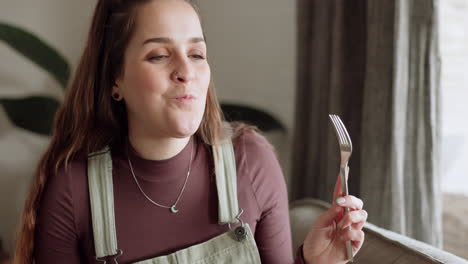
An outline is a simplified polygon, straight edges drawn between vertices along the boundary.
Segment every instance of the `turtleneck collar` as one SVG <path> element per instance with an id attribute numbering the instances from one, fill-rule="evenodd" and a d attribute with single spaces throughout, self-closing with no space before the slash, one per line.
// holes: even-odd
<path id="1" fill-rule="evenodd" d="M 173 181 L 181 179 L 185 179 L 189 166 L 191 153 L 193 150 L 192 163 L 192 168 L 194 163 L 197 151 L 197 141 L 195 136 L 192 136 L 186 146 L 177 154 L 169 159 L 159 160 L 151 160 L 143 158 L 132 146 L 128 141 L 127 143 L 128 157 L 126 151 L 123 154 L 125 159 L 129 158 L 131 162 L 136 177 L 141 180 L 156 182 L 169 181 Z"/>

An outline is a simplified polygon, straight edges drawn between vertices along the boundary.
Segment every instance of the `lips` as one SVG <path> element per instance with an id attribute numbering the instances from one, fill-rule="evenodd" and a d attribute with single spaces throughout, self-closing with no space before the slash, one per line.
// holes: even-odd
<path id="1" fill-rule="evenodd" d="M 183 94 L 178 96 L 177 95 L 174 99 L 186 101 L 184 100 L 193 100 L 197 98 L 194 95 L 190 94 Z"/>
<path id="2" fill-rule="evenodd" d="M 181 100 L 189 100 L 196 99 L 194 95 L 188 94 L 183 94 L 185 95 L 176 96 L 175 100 L 176 99 Z"/>

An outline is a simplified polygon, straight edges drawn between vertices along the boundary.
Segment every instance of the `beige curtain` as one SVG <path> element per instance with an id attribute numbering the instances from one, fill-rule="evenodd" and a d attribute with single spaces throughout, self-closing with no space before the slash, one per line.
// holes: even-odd
<path id="1" fill-rule="evenodd" d="M 313 197 L 330 201 L 339 165 L 338 146 L 328 118 L 328 113 L 335 113 L 341 116 L 351 135 L 354 148 L 350 163 L 350 192 L 364 199 L 370 222 L 437 246 L 441 246 L 441 202 L 438 166 L 439 83 L 440 65 L 438 42 L 437 0 L 327 0 L 298 0 L 299 54 L 296 119 L 291 198 Z"/>

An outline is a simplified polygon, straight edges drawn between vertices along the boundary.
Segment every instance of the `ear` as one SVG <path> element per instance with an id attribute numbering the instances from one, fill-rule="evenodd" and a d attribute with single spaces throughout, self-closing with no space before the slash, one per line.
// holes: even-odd
<path id="1" fill-rule="evenodd" d="M 114 100 L 117 101 L 121 101 L 123 98 L 122 90 L 121 86 L 121 83 L 118 79 L 113 83 L 111 95 Z"/>
<path id="2" fill-rule="evenodd" d="M 113 84 L 112 89 L 112 93 L 119 92 L 120 88 L 119 89 L 120 85 L 120 81 L 117 79 L 116 79 Z"/>
<path id="3" fill-rule="evenodd" d="M 112 93 L 111 94 L 119 93 L 119 88 L 115 83 L 112 88 Z"/>

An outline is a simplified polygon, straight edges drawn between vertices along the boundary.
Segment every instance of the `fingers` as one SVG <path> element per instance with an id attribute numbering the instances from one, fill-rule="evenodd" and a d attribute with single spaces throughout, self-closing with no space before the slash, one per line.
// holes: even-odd
<path id="1" fill-rule="evenodd" d="M 361 210 L 363 207 L 363 201 L 360 199 L 356 197 L 351 195 L 347 195 L 347 196 L 340 197 L 335 200 L 335 201 L 339 206 L 344 207 L 350 208 L 356 210 Z"/>
<path id="2" fill-rule="evenodd" d="M 351 211 L 343 216 L 343 217 L 337 225 L 337 228 L 342 229 L 346 228 L 349 226 L 353 225 L 353 228 L 357 226 L 360 230 L 364 224 L 367 220 L 368 214 L 365 210 L 357 210 L 355 211 Z"/>
<path id="3" fill-rule="evenodd" d="M 363 241 L 365 236 L 364 231 L 360 230 L 355 230 L 351 229 L 349 230 L 343 230 L 342 234 L 341 235 L 341 239 L 344 241 Z"/>
<path id="4" fill-rule="evenodd" d="M 350 208 L 354 210 L 361 210 L 363 206 L 363 201 L 351 195 L 341 197 L 335 200 L 335 201 L 332 205 L 332 207 L 319 217 L 316 228 L 320 228 L 320 226 L 328 226 L 331 222 L 339 220 L 343 218 L 343 208 L 345 207 Z M 339 179 L 338 182 L 339 184 Z"/>
<path id="5" fill-rule="evenodd" d="M 345 231 L 341 234 L 340 239 L 343 241 L 352 241 L 353 246 L 355 250 L 359 250 L 362 245 L 364 241 L 365 235 L 363 231 L 361 230 L 355 230 L 352 229 L 348 230 L 343 230 Z"/>
<path id="6" fill-rule="evenodd" d="M 334 225 L 335 220 L 338 221 L 335 219 L 340 219 L 343 214 L 343 208 L 334 204 L 333 204 L 331 208 L 330 208 L 318 217 L 314 224 L 313 228 L 321 228 L 326 227 L 332 225 Z"/>
<path id="7" fill-rule="evenodd" d="M 356 230 L 362 229 L 364 225 L 366 222 L 367 221 L 363 221 L 363 222 L 356 223 L 351 225 L 352 230 L 353 229 L 358 229 Z"/>

